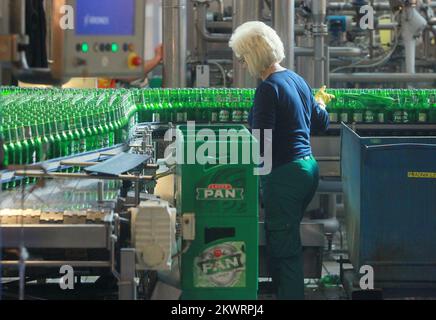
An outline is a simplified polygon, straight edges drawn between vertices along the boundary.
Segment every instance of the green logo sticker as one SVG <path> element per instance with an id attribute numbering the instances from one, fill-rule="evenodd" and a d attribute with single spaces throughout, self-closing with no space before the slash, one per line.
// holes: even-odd
<path id="1" fill-rule="evenodd" d="M 223 287 L 246 287 L 246 263 L 245 242 L 227 242 L 209 248 L 202 252 L 199 256 L 194 259 L 194 286 L 198 288 Z"/>

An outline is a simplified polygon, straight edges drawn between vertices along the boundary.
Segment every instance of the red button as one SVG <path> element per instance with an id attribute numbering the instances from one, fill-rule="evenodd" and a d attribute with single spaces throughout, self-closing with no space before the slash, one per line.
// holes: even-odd
<path id="1" fill-rule="evenodd" d="M 142 59 L 138 56 L 134 57 L 133 57 L 131 61 L 132 65 L 136 66 L 140 66 L 142 63 Z"/>

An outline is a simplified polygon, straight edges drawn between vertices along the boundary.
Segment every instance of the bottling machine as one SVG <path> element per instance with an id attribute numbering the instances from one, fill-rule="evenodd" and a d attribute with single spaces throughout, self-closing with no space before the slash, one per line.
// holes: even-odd
<path id="1" fill-rule="evenodd" d="M 75 294 L 63 289 L 58 283 L 66 282 L 65 267 L 71 267 L 74 272 L 73 283 L 83 298 L 156 299 L 198 299 L 257 298 L 259 279 L 269 277 L 264 257 L 265 240 L 262 211 L 256 191 L 257 180 L 245 174 L 253 165 L 173 165 L 166 162 L 164 151 L 170 142 L 163 139 L 165 132 L 179 122 L 179 142 L 191 139 L 182 123 L 189 119 L 180 105 L 152 104 L 151 113 L 143 107 L 146 101 L 139 99 L 121 113 L 110 114 L 79 125 L 91 128 L 89 136 L 105 135 L 88 148 L 88 137 L 74 138 L 68 121 L 52 128 L 42 125 L 40 132 L 64 131 L 69 135 L 57 137 L 67 151 L 69 141 L 79 141 L 80 152 L 62 152 L 53 159 L 14 164 L 0 172 L 1 183 L 6 188 L 0 194 L 0 298 L 75 298 Z M 164 82 L 167 87 L 207 86 L 228 88 L 230 81 L 235 88 L 254 88 L 256 84 L 233 58 L 227 45 L 232 29 L 246 21 L 260 19 L 272 24 L 284 40 L 287 53 L 285 66 L 298 72 L 314 87 L 325 85 L 348 87 L 350 81 L 366 85 L 432 87 L 435 79 L 435 2 L 428 1 L 374 1 L 376 29 L 363 31 L 358 28 L 359 10 L 367 1 L 337 1 L 249 0 L 233 1 L 228 8 L 225 1 L 205 1 L 167 0 L 162 5 L 163 21 L 164 59 Z M 70 77 L 138 78 L 143 76 L 144 38 L 158 33 L 150 23 L 157 13 L 146 16 L 145 2 L 140 0 L 107 0 L 104 7 L 96 0 L 55 0 L 47 5 L 50 29 L 47 66 L 31 66 L 24 52 L 31 46 L 43 52 L 26 34 L 24 22 L 25 0 L 9 0 L 0 2 L 0 68 L 8 70 L 18 80 L 30 83 L 61 85 Z M 330 250 L 333 236 L 339 230 L 337 195 L 345 192 L 345 206 L 349 232 L 370 232 L 366 225 L 356 225 L 356 221 L 374 218 L 364 208 L 349 208 L 360 198 L 349 193 L 354 188 L 360 188 L 356 181 L 341 181 L 341 121 L 348 122 L 350 128 L 344 136 L 360 145 L 353 131 L 377 144 L 400 136 L 435 136 L 434 112 L 416 112 L 416 122 L 403 122 L 408 107 L 400 112 L 400 122 L 376 121 L 375 114 L 368 116 L 354 109 L 346 110 L 332 106 L 330 131 L 324 135 L 314 134 L 312 138 L 313 152 L 319 162 L 321 178 L 317 201 L 323 212 L 322 219 L 305 218 L 301 226 L 306 278 L 321 278 L 326 234 Z M 364 263 L 376 261 L 383 272 L 382 282 L 400 283 L 434 281 L 433 272 L 420 277 L 412 272 L 416 263 L 422 271 L 433 266 L 427 258 L 399 255 L 388 261 L 379 258 L 389 250 L 384 242 L 377 255 L 358 255 L 363 250 L 374 250 L 374 242 L 351 235 L 349 242 L 354 282 L 357 269 Z M 200 116 L 206 129 L 230 128 L 242 131 L 241 141 L 228 143 L 240 151 L 247 137 L 252 147 L 257 143 L 242 126 L 251 102 L 250 91 L 230 92 L 242 100 L 228 100 L 239 121 L 224 123 L 235 118 L 227 109 L 221 114 L 219 108 L 213 108 L 211 118 Z M 199 102 L 208 107 L 215 104 L 217 97 L 212 90 L 201 91 Z M 31 125 L 26 125 L 15 135 L 30 139 Z M 342 158 L 344 169 L 352 168 L 356 155 Z M 390 272 L 407 267 L 408 273 L 391 278 Z M 105 123 L 115 124 L 112 142 Z M 0 158 L 6 156 L 3 140 L 0 136 Z M 389 236 L 399 231 L 377 226 Z M 406 213 L 398 223 L 407 230 Z M 180 142 L 174 149 L 185 150 L 185 144 Z M 406 180 L 431 184 L 434 180 L 412 180 Z M 141 115 L 145 116 L 139 124 L 132 120 Z M 174 108 L 178 110 L 173 118 L 167 114 Z M 436 101 L 429 99 L 428 111 Z M 107 104 L 125 103 L 115 99 Z M 422 105 L 412 99 L 407 104 Z M 183 102 L 198 102 L 187 98 Z"/>

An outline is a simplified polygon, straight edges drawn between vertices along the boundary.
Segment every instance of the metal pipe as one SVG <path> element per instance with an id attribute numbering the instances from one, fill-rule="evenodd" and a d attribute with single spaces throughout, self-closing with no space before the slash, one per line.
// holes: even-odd
<path id="1" fill-rule="evenodd" d="M 388 82 L 427 82 L 436 81 L 436 73 L 421 73 L 417 74 L 399 73 L 334 73 L 330 74 L 330 81 L 343 82 L 375 82 L 379 83 Z"/>
<path id="2" fill-rule="evenodd" d="M 163 15 L 163 33 L 164 55 L 164 85 L 168 88 L 181 88 L 186 87 L 186 72 L 187 50 L 187 17 L 186 0 L 167 0 L 162 3 Z"/>
<path id="3" fill-rule="evenodd" d="M 362 51 L 360 48 L 346 47 L 329 47 L 330 56 L 333 57 L 349 57 L 360 56 L 362 55 Z M 314 54 L 314 49 L 312 48 L 300 47 L 296 47 L 295 50 L 295 56 L 313 56 Z"/>
<path id="4" fill-rule="evenodd" d="M 325 72 L 325 65 L 326 61 L 325 50 L 325 39 L 328 34 L 328 29 L 325 23 L 326 15 L 327 4 L 326 0 L 321 0 L 317 1 L 312 1 L 312 6 L 313 22 L 312 31 L 314 39 L 314 47 L 315 67 L 314 71 L 315 75 L 314 82 L 314 86 L 318 88 L 324 85 L 326 77 Z"/>
<path id="5" fill-rule="evenodd" d="M 227 86 L 227 78 L 226 73 L 223 67 L 219 63 L 215 62 L 209 60 L 208 63 L 216 66 L 220 71 L 222 75 L 223 79 L 223 87 L 226 88 Z"/>
<path id="6" fill-rule="evenodd" d="M 61 266 L 66 265 L 70 266 L 74 268 L 88 267 L 99 268 L 105 268 L 111 266 L 110 262 L 104 261 L 26 261 L 25 263 L 26 267 L 37 267 L 52 268 Z M 0 261 L 0 264 L 7 267 L 12 266 L 18 266 L 20 263 L 20 261 Z"/>
<path id="7" fill-rule="evenodd" d="M 295 0 L 275 0 L 273 3 L 273 27 L 276 31 L 280 37 L 284 44 L 285 50 L 285 59 L 283 62 L 283 66 L 291 70 L 295 70 L 294 54 L 295 42 Z"/>
<path id="8" fill-rule="evenodd" d="M 258 20 L 260 13 L 260 4 L 259 0 L 233 0 L 233 26 L 234 30 L 242 24 L 249 21 Z M 233 68 L 234 72 L 233 79 L 233 86 L 236 88 L 253 88 L 257 87 L 257 79 L 251 76 L 246 68 L 234 57 L 233 62 Z"/>
<path id="9" fill-rule="evenodd" d="M 25 0 L 13 0 L 9 1 L 10 9 L 10 13 L 9 30 L 10 34 L 15 34 L 24 35 L 26 34 L 25 23 Z"/>
<path id="10" fill-rule="evenodd" d="M 355 10 L 357 6 L 352 3 L 331 2 L 328 5 L 328 10 L 336 11 Z M 389 2 L 381 2 L 379 3 L 375 3 L 373 4 L 373 8 L 380 11 L 383 10 L 390 11 L 391 9 Z"/>
<path id="11" fill-rule="evenodd" d="M 223 0 L 215 0 L 218 4 L 218 10 L 220 13 L 222 18 L 224 15 L 224 4 Z"/>
<path id="12" fill-rule="evenodd" d="M 33 177 L 46 178 L 69 179 L 79 179 L 102 180 L 112 180 L 135 181 L 150 181 L 155 178 L 152 176 L 139 176 L 129 175 L 107 176 L 98 176 L 79 173 L 47 173 L 36 171 L 16 171 L 15 174 L 16 176 Z"/>
<path id="13" fill-rule="evenodd" d="M 60 165 L 66 166 L 83 167 L 87 167 L 96 165 L 100 163 L 101 162 L 84 162 L 66 161 L 62 161 L 61 160 Z"/>
<path id="14" fill-rule="evenodd" d="M 196 22 L 196 27 L 198 31 L 204 40 L 208 42 L 229 42 L 231 36 L 230 34 L 210 33 L 207 29 L 207 4 L 205 3 L 200 3 L 197 10 L 198 12 L 198 19 Z"/>
<path id="15" fill-rule="evenodd" d="M 427 22 L 421 14 L 413 7 L 406 7 L 403 12 L 402 17 L 402 27 L 401 32 L 404 43 L 405 51 L 405 55 L 406 73 L 415 73 L 416 49 L 416 38 L 421 35 L 422 32 L 427 25 Z"/>
<path id="16" fill-rule="evenodd" d="M 394 30 L 398 28 L 398 23 L 394 22 L 390 23 L 384 23 L 376 25 L 375 26 L 375 30 Z M 357 23 L 356 26 L 357 28 Z"/>
<path id="17" fill-rule="evenodd" d="M 98 184 L 97 189 L 98 201 L 99 203 L 103 203 L 104 201 L 104 186 L 103 182 L 99 181 Z"/>

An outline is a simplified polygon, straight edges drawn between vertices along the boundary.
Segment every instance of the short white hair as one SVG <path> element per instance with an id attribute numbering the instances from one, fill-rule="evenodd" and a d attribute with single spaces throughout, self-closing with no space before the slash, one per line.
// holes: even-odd
<path id="1" fill-rule="evenodd" d="M 285 58 L 284 47 L 283 43 L 276 31 L 264 23 L 259 21 L 251 21 L 243 24 L 235 30 L 230 40 L 229 45 L 233 50 L 237 58 L 239 59 L 243 58 L 247 64 L 250 74 L 255 77 L 259 77 L 263 72 L 274 64 L 282 62 Z"/>

